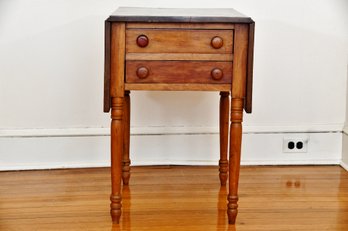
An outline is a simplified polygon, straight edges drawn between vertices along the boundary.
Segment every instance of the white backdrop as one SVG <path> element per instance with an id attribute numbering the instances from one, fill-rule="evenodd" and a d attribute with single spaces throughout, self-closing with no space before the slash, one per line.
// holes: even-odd
<path id="1" fill-rule="evenodd" d="M 0 168 L 6 169 L 46 167 L 108 165 L 108 139 L 109 115 L 102 112 L 103 72 L 103 52 L 104 20 L 119 6 L 172 7 L 232 7 L 256 20 L 253 115 L 245 115 L 246 134 L 244 162 L 263 160 L 263 151 L 270 147 L 265 145 L 272 143 L 274 147 L 269 163 L 281 158 L 285 164 L 295 156 L 280 158 L 282 137 L 289 131 L 304 134 L 315 132 L 323 135 L 309 150 L 312 157 L 298 155 L 295 159 L 300 162 L 309 158 L 315 162 L 317 153 L 325 153 L 326 158 L 337 161 L 341 154 L 341 132 L 345 119 L 348 48 L 348 2 L 344 0 L 323 0 L 259 1 L 255 0 L 217 1 L 163 1 L 157 0 L 141 1 L 51 0 L 0 0 Z M 132 97 L 132 133 L 145 136 L 154 132 L 159 137 L 149 136 L 149 143 L 143 144 L 140 137 L 134 136 L 132 146 L 135 163 L 171 163 L 171 157 L 180 151 L 183 161 L 195 151 L 202 155 L 191 159 L 203 163 L 217 159 L 217 147 L 218 93 L 184 92 L 133 92 Z M 188 133 L 193 134 L 190 139 L 198 140 L 201 135 L 214 143 L 204 142 L 198 145 L 201 150 L 180 141 L 188 137 Z M 163 139 L 173 140 L 171 153 L 151 148 L 162 144 Z M 267 135 L 275 133 L 277 140 Z M 332 134 L 334 138 L 327 138 L 326 134 Z M 258 138 L 252 138 L 253 134 L 259 134 Z M 319 142 L 324 148 L 318 148 Z"/>

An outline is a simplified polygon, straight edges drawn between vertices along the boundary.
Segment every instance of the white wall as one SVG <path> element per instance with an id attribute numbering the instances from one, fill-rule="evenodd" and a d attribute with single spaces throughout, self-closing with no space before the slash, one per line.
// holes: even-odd
<path id="1" fill-rule="evenodd" d="M 340 161 L 342 139 L 340 135 L 345 119 L 346 71 L 348 48 L 348 2 L 344 0 L 246 1 L 201 1 L 145 1 L 135 0 L 131 1 L 63 0 L 48 1 L 0 0 L 0 169 L 73 166 L 108 165 L 108 139 L 109 115 L 102 113 L 103 71 L 103 31 L 104 21 L 113 10 L 120 6 L 175 7 L 232 7 L 252 17 L 256 22 L 253 114 L 245 116 L 246 133 L 244 143 L 247 148 L 254 145 L 255 149 L 245 148 L 244 162 L 259 163 L 268 147 L 273 147 L 268 163 L 286 163 L 294 156 L 284 156 L 281 150 L 282 137 L 288 132 L 303 134 L 309 132 L 322 133 L 319 144 L 330 140 L 329 163 Z M 154 162 L 159 163 L 176 162 L 170 157 L 180 152 L 185 158 L 196 151 L 200 153 L 199 157 L 193 158 L 198 164 L 217 160 L 217 147 L 218 93 L 183 92 L 132 92 L 132 102 L 133 162 L 140 164 Z M 298 164 L 309 159 L 314 163 L 321 162 L 320 149 L 309 154 L 296 157 Z M 151 147 L 173 140 L 171 153 L 166 153 L 158 147 L 155 151 Z M 192 148 L 191 143 L 199 143 L 202 138 L 214 143 L 201 142 L 202 148 Z M 142 137 L 150 142 L 148 147 L 140 141 Z M 141 159 L 145 155 L 153 157 L 149 160 Z M 267 134 L 277 134 L 277 140 Z M 151 133 L 160 134 L 155 140 Z M 215 142 L 210 139 L 211 133 L 215 138 Z M 179 142 L 189 139 L 193 142 Z M 184 157 L 180 163 L 186 163 Z"/>

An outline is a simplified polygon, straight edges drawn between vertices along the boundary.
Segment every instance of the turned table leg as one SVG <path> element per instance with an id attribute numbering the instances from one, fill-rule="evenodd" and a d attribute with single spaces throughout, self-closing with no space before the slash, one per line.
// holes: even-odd
<path id="1" fill-rule="evenodd" d="M 220 131 L 220 150 L 219 171 L 219 175 L 221 186 L 225 186 L 228 176 L 228 161 L 227 157 L 228 143 L 229 120 L 229 106 L 230 102 L 229 97 L 229 92 L 220 92 L 220 111 L 219 109 L 220 117 L 219 125 Z"/>
<path id="2" fill-rule="evenodd" d="M 123 145 L 123 121 L 124 101 L 123 97 L 113 97 L 112 100 L 111 116 L 112 120 L 111 125 L 111 172 L 112 188 L 112 192 L 110 198 L 111 202 L 110 206 L 111 210 L 110 212 L 112 217 L 113 222 L 118 224 L 120 219 L 121 213 L 121 206 L 122 208 L 121 201 L 122 200 L 121 193 L 121 174 L 122 168 L 121 163 L 122 165 Z"/>
<path id="3" fill-rule="evenodd" d="M 123 149 L 122 170 L 122 178 L 124 186 L 129 184 L 130 174 L 130 159 L 129 155 L 130 145 L 130 91 L 125 91 L 125 97 L 124 104 L 125 102 L 124 109 L 124 118 L 123 116 L 124 122 L 124 130 Z"/>
<path id="4" fill-rule="evenodd" d="M 240 166 L 241 149 L 242 133 L 243 106 L 243 99 L 237 98 L 232 98 L 231 107 L 231 118 L 230 133 L 229 168 L 229 188 L 227 212 L 228 216 L 229 224 L 235 224 L 236 217 L 238 212 L 238 186 Z"/>

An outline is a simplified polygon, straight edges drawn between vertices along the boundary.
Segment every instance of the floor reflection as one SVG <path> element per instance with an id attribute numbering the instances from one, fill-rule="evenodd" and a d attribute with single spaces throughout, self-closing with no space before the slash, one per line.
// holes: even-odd
<path id="1" fill-rule="evenodd" d="M 131 192 L 129 186 L 123 186 L 122 191 L 122 213 L 121 217 L 120 224 L 112 224 L 112 226 L 111 231 L 124 231 L 131 230 L 131 218 L 130 214 L 131 204 Z"/>
<path id="2" fill-rule="evenodd" d="M 236 226 L 234 225 L 228 225 L 227 231 L 236 231 Z"/>
<path id="3" fill-rule="evenodd" d="M 217 202 L 217 217 L 216 230 L 236 231 L 237 230 L 235 225 L 229 225 L 228 223 L 227 212 L 226 213 L 227 205 L 227 190 L 226 186 L 221 186 L 219 191 L 217 195 L 218 195 Z M 122 213 L 121 217 L 120 224 L 112 224 L 111 229 L 111 231 L 125 231 L 132 230 L 130 210 L 131 210 L 131 191 L 129 186 L 123 186 L 122 193 Z"/>
<path id="4" fill-rule="evenodd" d="M 227 215 L 226 208 L 227 210 L 227 190 L 226 186 L 221 186 L 218 194 L 218 198 L 217 209 L 218 209 L 217 216 L 217 230 L 223 230 L 232 231 L 236 231 L 236 226 L 234 225 L 230 225 L 228 224 Z"/>
<path id="5" fill-rule="evenodd" d="M 218 227 L 222 227 L 226 226 L 227 222 L 227 215 L 226 211 L 227 205 L 227 191 L 226 186 L 221 186 L 218 195 L 218 200 L 217 207 L 218 211 L 217 216 L 217 225 Z"/>

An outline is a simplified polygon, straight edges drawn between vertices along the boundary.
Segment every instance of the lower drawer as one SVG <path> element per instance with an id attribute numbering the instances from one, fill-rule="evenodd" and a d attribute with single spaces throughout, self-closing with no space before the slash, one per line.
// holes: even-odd
<path id="1" fill-rule="evenodd" d="M 232 83 L 232 62 L 222 62 L 200 61 L 126 61 L 126 83 L 207 83 L 211 84 L 215 83 L 219 84 L 224 83 Z"/>

